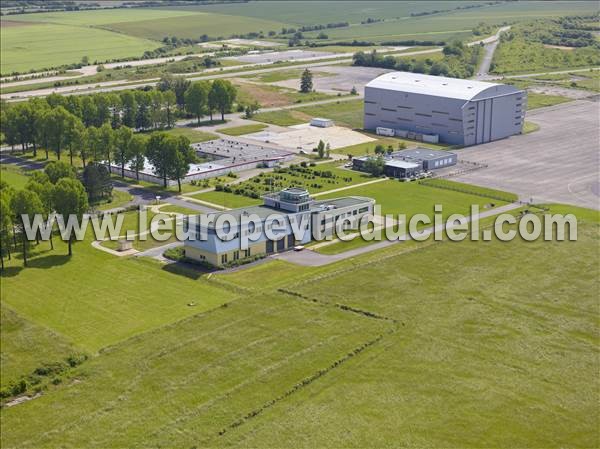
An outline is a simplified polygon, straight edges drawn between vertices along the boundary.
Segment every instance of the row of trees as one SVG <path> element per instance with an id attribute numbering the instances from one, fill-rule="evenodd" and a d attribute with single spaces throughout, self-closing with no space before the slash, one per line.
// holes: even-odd
<path id="1" fill-rule="evenodd" d="M 84 186 L 76 177 L 75 169 L 65 164 L 49 163 L 43 171 L 34 172 L 23 190 L 15 190 L 2 180 L 0 184 L 0 254 L 1 268 L 4 269 L 4 256 L 11 260 L 11 247 L 16 250 L 19 239 L 22 252 L 24 266 L 28 266 L 27 251 L 31 244 L 25 231 L 25 216 L 32 222 L 36 214 L 41 215 L 46 221 L 52 213 L 62 215 L 66 221 L 68 216 L 75 215 L 79 221 L 88 209 L 88 198 Z M 69 256 L 72 255 L 73 234 L 67 238 Z M 51 231 L 49 237 L 51 249 L 54 249 Z M 36 241 L 43 237 L 38 233 Z"/>
<path id="2" fill-rule="evenodd" d="M 43 99 L 37 98 L 24 102 L 2 107 L 0 120 L 6 143 L 11 146 L 20 145 L 25 153 L 31 146 L 36 157 L 38 147 L 44 148 L 48 157 L 48 150 L 55 151 L 59 159 L 63 149 L 68 149 L 71 155 L 80 150 L 84 129 L 101 128 L 107 125 L 113 129 L 118 129 L 123 126 L 138 131 L 155 130 L 173 128 L 177 118 L 189 114 L 199 119 L 205 115 L 211 115 L 218 110 L 222 117 L 231 110 L 236 98 L 236 88 L 227 80 L 203 81 L 192 83 L 180 77 L 166 76 L 161 79 L 156 89 L 126 91 L 119 93 L 101 93 L 83 96 L 64 96 L 53 94 Z"/>
<path id="3" fill-rule="evenodd" d="M 443 50 L 443 59 L 437 60 L 430 58 L 415 58 L 395 57 L 390 55 L 384 56 L 374 51 L 367 53 L 360 51 L 353 55 L 353 65 L 360 66 L 377 67 L 417 73 L 422 73 L 440 76 L 449 76 L 459 78 L 467 78 L 472 76 L 475 72 L 478 63 L 481 47 L 477 46 L 469 47 L 462 44 L 462 42 L 457 41 L 445 46 Z"/>

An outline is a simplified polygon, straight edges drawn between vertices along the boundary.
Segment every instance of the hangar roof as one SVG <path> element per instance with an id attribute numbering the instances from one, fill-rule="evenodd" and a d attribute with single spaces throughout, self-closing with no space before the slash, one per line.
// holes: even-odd
<path id="1" fill-rule="evenodd" d="M 471 100 L 479 94 L 489 90 L 488 94 L 504 94 L 512 92 L 518 92 L 519 90 L 513 87 L 502 84 L 471 80 L 428 75 L 408 72 L 390 72 L 382 75 L 369 82 L 365 87 L 377 88 L 426 95 L 443 97 L 466 100 Z"/>

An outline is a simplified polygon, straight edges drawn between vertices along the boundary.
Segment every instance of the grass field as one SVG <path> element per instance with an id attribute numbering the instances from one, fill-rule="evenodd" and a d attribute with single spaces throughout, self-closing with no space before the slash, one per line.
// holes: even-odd
<path id="1" fill-rule="evenodd" d="M 347 155 L 351 154 L 353 156 L 361 156 L 367 154 L 374 155 L 374 150 L 377 145 L 382 145 L 387 149 L 390 144 L 395 150 L 398 150 L 399 145 L 403 143 L 407 148 L 418 147 L 416 146 L 434 149 L 443 149 L 447 146 L 443 144 L 432 144 L 393 137 L 382 137 L 375 134 L 365 133 L 377 140 L 369 142 L 354 145 L 335 149 L 331 152 Z"/>
<path id="2" fill-rule="evenodd" d="M 14 165 L 10 164 L 3 164 L 0 168 L 0 181 L 6 182 L 10 186 L 17 190 L 23 189 L 27 183 L 28 177 L 20 168 Z"/>
<path id="3" fill-rule="evenodd" d="M 543 107 L 551 106 L 571 101 L 573 101 L 572 99 L 567 97 L 556 95 L 552 95 L 540 94 L 532 92 L 528 92 L 527 97 L 527 109 L 531 110 Z"/>
<path id="4" fill-rule="evenodd" d="M 262 204 L 262 200 L 251 198 L 222 191 L 218 192 L 214 191 L 207 192 L 194 195 L 190 197 L 203 201 L 222 206 L 229 209 Z"/>
<path id="5" fill-rule="evenodd" d="M 207 141 L 216 139 L 219 137 L 214 134 L 189 127 L 177 127 L 165 131 L 166 133 L 177 137 L 180 136 L 184 136 L 188 138 L 191 143 L 195 143 Z"/>
<path id="6" fill-rule="evenodd" d="M 136 37 L 156 40 L 160 40 L 166 36 L 176 35 L 181 38 L 198 38 L 202 33 L 220 39 L 229 37 L 234 34 L 262 31 L 279 30 L 284 24 L 280 22 L 256 18 L 246 18 L 210 13 L 198 13 L 192 15 L 162 19 L 145 20 L 125 22 L 118 22 L 104 25 L 105 28 Z"/>
<path id="7" fill-rule="evenodd" d="M 269 123 L 281 126 L 289 126 L 308 122 L 312 117 L 326 117 L 334 120 L 337 125 L 349 127 L 355 129 L 363 127 L 363 104 L 362 100 L 350 100 L 328 103 L 319 105 L 302 107 L 286 110 L 259 113 L 254 116 L 253 120 Z"/>
<path id="8" fill-rule="evenodd" d="M 97 60 L 102 61 L 116 58 L 139 57 L 145 51 L 160 47 L 159 43 L 136 37 L 95 28 L 47 23 L 34 23 L 26 26 L 0 27 L 1 50 L 2 54 L 0 68 L 1 74 L 9 74 L 15 71 L 39 70 L 67 64 L 78 63 L 84 56 L 88 56 L 91 62 Z"/>
<path id="9" fill-rule="evenodd" d="M 2 302 L 7 304 L 24 318 L 40 325 L 48 327 L 65 337 L 73 346 L 90 352 L 94 352 L 140 333 L 216 307 L 232 299 L 235 295 L 201 280 L 194 280 L 165 271 L 156 261 L 146 260 L 120 259 L 93 248 L 89 235 L 85 240 L 74 245 L 74 254 L 70 259 L 67 255 L 66 246 L 55 237 L 55 250 L 50 252 L 48 243 L 42 243 L 32 251 L 35 255 L 29 268 L 23 270 L 20 254 L 13 255 L 13 260 L 2 276 Z M 135 213 L 127 212 L 126 228 L 135 230 Z M 145 288 L 150 277 L 160 288 L 149 290 Z M 197 307 L 187 307 L 190 301 L 197 302 Z M 41 289 L 49 293 L 40 295 Z"/>
<path id="10" fill-rule="evenodd" d="M 267 127 L 267 125 L 261 124 L 253 124 L 249 125 L 244 125 L 235 127 L 223 128 L 218 129 L 217 131 L 225 134 L 233 136 L 238 136 L 258 132 L 262 130 Z"/>
<path id="11" fill-rule="evenodd" d="M 45 362 L 59 362 L 75 351 L 69 342 L 63 337 L 41 325 L 37 325 L 21 317 L 11 309 L 3 304 L 0 308 L 0 338 L 2 342 L 0 370 L 0 388 L 3 388 L 19 378 L 24 374 L 28 374 Z"/>
<path id="12" fill-rule="evenodd" d="M 211 276 L 212 283 L 242 290 L 245 298 L 117 344 L 70 372 L 64 381 L 30 402 L 2 410 L 2 446 L 63 447 L 151 446 L 204 447 L 383 447 L 399 443 L 407 447 L 593 447 L 598 437 L 598 361 L 596 311 L 598 223 L 588 217 L 580 221 L 578 242 L 443 242 L 391 247 L 383 251 L 317 269 L 298 266 L 274 260 L 244 270 Z M 277 291 L 280 287 L 304 295 L 307 299 Z"/>
<path id="13" fill-rule="evenodd" d="M 416 214 L 424 214 L 433 217 L 435 203 L 443 206 L 442 216 L 446 217 L 453 213 L 457 213 L 465 215 L 469 215 L 471 205 L 479 205 L 482 211 L 485 205 L 492 203 L 496 205 L 506 204 L 504 202 L 476 195 L 477 191 L 474 187 L 471 194 L 457 191 L 431 187 L 412 182 L 406 183 L 401 183 L 395 180 L 389 180 L 381 182 L 353 188 L 343 192 L 327 194 L 319 197 L 320 200 L 337 197 L 341 195 L 353 195 L 370 197 L 376 200 L 376 204 L 381 206 L 381 214 L 405 214 L 408 219 Z"/>

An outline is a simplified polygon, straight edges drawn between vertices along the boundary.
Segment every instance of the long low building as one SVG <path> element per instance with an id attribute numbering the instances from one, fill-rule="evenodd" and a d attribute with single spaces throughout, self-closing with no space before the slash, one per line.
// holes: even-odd
<path id="1" fill-rule="evenodd" d="M 423 140 L 435 141 L 464 146 L 484 143 L 522 133 L 527 100 L 526 92 L 509 85 L 404 72 L 391 72 L 382 75 L 368 83 L 365 88 L 364 111 L 364 128 L 368 130 L 386 129 L 393 130 L 395 135 Z"/>
<path id="2" fill-rule="evenodd" d="M 396 178 L 414 178 L 423 173 L 452 166 L 457 164 L 457 155 L 451 152 L 418 147 L 419 148 L 396 151 L 389 153 L 382 157 L 384 165 L 384 175 Z M 353 157 L 353 168 L 361 171 L 365 171 L 365 163 L 374 156 Z"/>
<path id="3" fill-rule="evenodd" d="M 347 219 L 347 228 L 356 228 L 362 216 L 372 214 L 375 202 L 372 198 L 351 196 L 319 201 L 314 201 L 306 190 L 299 188 L 288 188 L 281 192 L 265 195 L 263 205 L 234 209 L 206 216 L 208 223 L 193 223 L 194 229 L 188 217 L 184 229 L 194 235 L 184 242 L 185 256 L 191 259 L 208 263 L 214 266 L 220 266 L 246 258 L 261 255 L 267 255 L 288 250 L 316 239 L 321 239 L 334 233 L 336 219 Z M 255 234 L 245 249 L 242 244 L 242 238 L 248 236 L 249 232 Z M 223 239 L 218 236 L 219 231 L 232 233 L 233 237 L 229 239 Z M 244 229 L 242 223 L 253 218 L 259 221 L 249 225 Z M 277 227 L 277 239 L 270 238 L 267 232 L 275 229 Z M 294 222 L 302 237 L 297 240 L 294 231 Z M 228 219 L 233 219 L 236 224 L 233 228 Z M 281 218 L 281 223 L 275 223 L 274 218 Z"/>

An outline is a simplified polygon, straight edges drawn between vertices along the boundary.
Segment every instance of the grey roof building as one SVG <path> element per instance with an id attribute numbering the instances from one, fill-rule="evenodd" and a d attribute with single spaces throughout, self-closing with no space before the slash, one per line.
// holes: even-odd
<path id="1" fill-rule="evenodd" d="M 379 127 L 393 129 L 397 135 L 406 137 L 439 136 L 439 141 L 451 144 L 468 146 L 496 140 L 521 133 L 523 125 L 527 99 L 526 92 L 509 85 L 404 72 L 391 72 L 382 75 L 368 83 L 365 88 L 364 113 L 364 129 L 373 130 Z"/>

